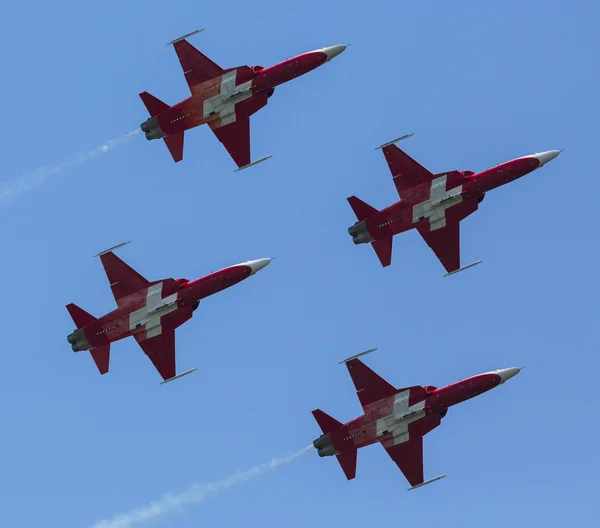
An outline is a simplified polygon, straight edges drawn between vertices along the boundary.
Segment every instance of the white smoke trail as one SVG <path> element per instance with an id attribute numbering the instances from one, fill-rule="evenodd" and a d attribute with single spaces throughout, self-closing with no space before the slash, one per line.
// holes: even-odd
<path id="1" fill-rule="evenodd" d="M 235 473 L 223 479 L 208 483 L 192 485 L 188 490 L 178 493 L 169 493 L 145 507 L 117 515 L 110 519 L 96 522 L 89 528 L 129 528 L 154 521 L 170 513 L 183 512 L 187 506 L 198 505 L 220 493 L 225 492 L 235 485 L 244 483 L 262 475 L 294 460 L 311 449 L 312 445 L 285 457 L 274 458 L 263 464 L 254 466 L 247 470 Z"/>
<path id="2" fill-rule="evenodd" d="M 15 179 L 0 186 L 0 206 L 6 206 L 25 193 L 40 186 L 46 182 L 49 177 L 56 175 L 83 163 L 91 160 L 100 154 L 108 152 L 123 144 L 140 132 L 139 128 L 121 137 L 109 140 L 98 146 L 90 150 L 84 151 L 74 155 L 68 159 L 54 165 L 48 166 L 43 165 L 31 172 L 24 173 Z"/>

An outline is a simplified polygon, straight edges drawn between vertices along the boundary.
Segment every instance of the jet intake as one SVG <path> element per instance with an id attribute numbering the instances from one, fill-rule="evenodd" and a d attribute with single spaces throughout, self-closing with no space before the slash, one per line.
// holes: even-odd
<path id="1" fill-rule="evenodd" d="M 146 139 L 150 140 L 155 139 L 159 139 L 165 136 L 165 134 L 162 130 L 158 121 L 157 117 L 151 117 L 139 126 L 145 134 Z"/>

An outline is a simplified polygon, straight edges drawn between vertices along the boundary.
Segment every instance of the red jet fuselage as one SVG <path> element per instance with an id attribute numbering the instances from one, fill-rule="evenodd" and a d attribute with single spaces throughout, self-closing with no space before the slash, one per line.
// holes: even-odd
<path id="1" fill-rule="evenodd" d="M 462 380 L 439 389 L 432 386 L 424 387 L 425 392 L 421 394 L 410 394 L 408 401 L 408 408 L 403 410 L 401 414 L 395 414 L 395 403 L 401 393 L 373 404 L 365 414 L 344 424 L 344 429 L 339 432 L 336 439 L 332 439 L 335 447 L 341 451 L 348 449 L 348 444 L 357 449 L 379 442 L 393 441 L 394 435 L 394 425 L 404 423 L 411 424 L 411 434 L 418 434 L 422 436 L 438 426 L 450 407 L 482 394 L 496 387 L 513 375 L 517 373 L 519 369 L 506 369 L 499 371 L 481 374 Z"/>
<path id="2" fill-rule="evenodd" d="M 247 278 L 266 265 L 271 259 L 261 259 L 225 268 L 193 281 L 183 279 L 152 282 L 149 287 L 126 296 L 119 299 L 119 307 L 71 334 L 68 338 L 75 352 L 103 346 L 130 336 L 144 333 L 143 339 L 150 338 L 154 327 L 176 328 L 189 319 L 201 300 L 232 286 Z M 152 294 L 158 294 L 159 298 L 151 301 Z"/>
<path id="3" fill-rule="evenodd" d="M 469 214 L 475 211 L 487 192 L 524 176 L 545 164 L 535 155 L 515 159 L 477 173 L 470 171 L 453 171 L 448 173 L 444 193 L 435 200 L 431 200 L 431 184 L 427 183 L 414 188 L 414 194 L 383 209 L 364 220 L 365 233 L 355 238 L 355 243 L 369 242 L 386 238 L 416 228 L 425 228 L 429 230 L 431 213 L 437 209 L 442 209 L 447 223 L 452 223 L 454 219 L 453 205 L 463 204 L 456 210 L 459 221 L 465 217 L 465 204 L 474 204 Z"/>
<path id="4" fill-rule="evenodd" d="M 222 75 L 194 86 L 194 92 L 192 96 L 176 104 L 156 116 L 163 135 L 173 135 L 206 123 L 212 123 L 211 127 L 217 128 L 225 124 L 221 122 L 222 116 L 230 115 L 234 106 L 243 102 L 248 114 L 253 112 L 253 100 L 257 98 L 257 107 L 263 106 L 263 94 L 269 97 L 273 94 L 274 88 L 317 68 L 341 52 L 346 46 L 334 46 L 302 54 L 267 68 L 256 66 L 249 68 L 242 67 L 228 70 Z M 230 80 L 228 76 L 233 71 L 234 75 Z M 334 52 L 328 51 L 335 48 Z"/>
<path id="5" fill-rule="evenodd" d="M 313 444 L 321 457 L 336 456 L 348 480 L 355 478 L 358 449 L 376 443 L 380 443 L 405 476 L 413 488 L 435 481 L 442 476 L 425 482 L 423 468 L 423 437 L 439 425 L 450 407 L 486 392 L 508 380 L 519 372 L 519 368 L 502 369 L 467 378 L 442 388 L 415 386 L 397 389 L 360 361 L 358 357 L 374 350 L 344 360 L 355 386 L 358 398 L 364 411 L 363 415 L 346 423 L 341 423 L 318 408 L 312 412 L 323 433 Z"/>

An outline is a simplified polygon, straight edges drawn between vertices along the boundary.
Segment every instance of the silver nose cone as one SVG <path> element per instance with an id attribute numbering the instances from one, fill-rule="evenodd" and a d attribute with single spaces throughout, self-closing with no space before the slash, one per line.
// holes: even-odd
<path id="1" fill-rule="evenodd" d="M 346 45 L 336 45 L 329 47 L 323 48 L 319 50 L 327 55 L 327 59 L 326 62 L 328 62 L 338 55 L 344 51 L 347 47 Z"/>
<path id="2" fill-rule="evenodd" d="M 495 371 L 495 374 L 499 375 L 501 379 L 501 384 L 518 374 L 520 372 L 521 368 L 509 368 L 505 369 L 502 369 Z"/>
<path id="3" fill-rule="evenodd" d="M 270 263 L 272 259 L 268 258 L 264 258 L 260 259 L 249 261 L 244 264 L 248 265 L 251 269 L 251 275 L 253 275 L 265 267 Z"/>
<path id="4" fill-rule="evenodd" d="M 552 150 L 544 152 L 534 154 L 531 156 L 539 160 L 539 167 L 541 167 L 550 161 L 554 159 L 560 154 L 561 150 Z"/>

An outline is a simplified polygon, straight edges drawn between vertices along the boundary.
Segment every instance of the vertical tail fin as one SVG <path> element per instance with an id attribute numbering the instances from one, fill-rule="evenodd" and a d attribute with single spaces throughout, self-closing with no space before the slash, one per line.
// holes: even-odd
<path id="1" fill-rule="evenodd" d="M 320 456 L 335 455 L 348 481 L 356 477 L 357 454 L 357 448 L 352 444 L 340 441 L 340 433 L 344 433 L 345 429 L 343 424 L 319 409 L 311 411 L 314 417 L 324 434 L 324 435 L 313 443 L 317 448 L 325 448 L 325 452 L 319 450 Z"/>
<path id="2" fill-rule="evenodd" d="M 359 221 L 361 221 L 375 214 L 379 211 L 365 202 L 361 200 L 355 196 L 352 196 L 347 199 Z"/>
<path id="3" fill-rule="evenodd" d="M 143 92 L 139 94 L 142 101 L 146 107 L 151 117 L 153 117 L 169 109 L 170 106 L 149 93 L 147 92 Z"/>

